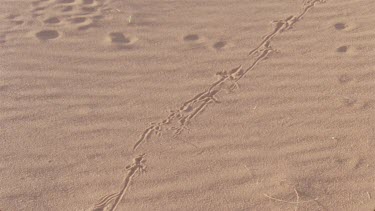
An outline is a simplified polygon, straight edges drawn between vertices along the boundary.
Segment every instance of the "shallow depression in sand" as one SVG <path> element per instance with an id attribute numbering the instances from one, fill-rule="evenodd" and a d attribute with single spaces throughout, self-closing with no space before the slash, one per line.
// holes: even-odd
<path id="1" fill-rule="evenodd" d="M 335 50 L 340 53 L 344 53 L 347 52 L 347 51 L 349 47 L 347 46 L 343 46 L 339 47 Z"/>
<path id="2" fill-rule="evenodd" d="M 77 24 L 78 23 L 82 23 L 86 21 L 86 18 L 84 17 L 78 17 L 74 18 L 70 21 L 73 23 Z"/>
<path id="3" fill-rule="evenodd" d="M 339 30 L 343 30 L 348 27 L 347 26 L 345 23 L 344 23 L 337 23 L 334 25 L 335 29 Z"/>
<path id="4" fill-rule="evenodd" d="M 49 18 L 45 20 L 44 19 L 44 23 L 51 24 L 55 24 L 60 23 L 60 19 L 56 17 L 53 17 Z"/>
<path id="5" fill-rule="evenodd" d="M 191 34 L 184 36 L 183 40 L 184 39 L 186 41 L 195 41 L 199 39 L 199 36 L 195 34 Z"/>
<path id="6" fill-rule="evenodd" d="M 94 2 L 94 0 L 83 0 L 82 3 L 85 4 L 93 4 Z"/>
<path id="7" fill-rule="evenodd" d="M 54 30 L 44 30 L 37 32 L 35 35 L 38 39 L 43 41 L 48 40 L 54 39 L 58 38 L 60 34 L 59 33 L 58 31 Z"/>
<path id="8" fill-rule="evenodd" d="M 216 42 L 213 46 L 214 48 L 218 50 L 226 46 L 227 43 L 224 41 L 218 41 L 220 42 Z"/>
<path id="9" fill-rule="evenodd" d="M 131 42 L 131 40 L 130 39 L 126 37 L 120 32 L 111 32 L 109 35 L 111 42 L 117 44 L 126 44 Z"/>
<path id="10" fill-rule="evenodd" d="M 62 4 L 68 4 L 73 3 L 76 1 L 74 0 L 58 0 L 55 2 Z"/>

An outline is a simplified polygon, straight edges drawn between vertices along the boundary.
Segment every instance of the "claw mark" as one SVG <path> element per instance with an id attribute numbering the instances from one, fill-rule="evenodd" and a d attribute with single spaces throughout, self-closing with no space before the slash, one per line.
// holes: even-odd
<path id="1" fill-rule="evenodd" d="M 126 167 L 126 169 L 128 172 L 124 181 L 124 184 L 121 190 L 117 193 L 111 194 L 104 197 L 97 203 L 93 209 L 93 211 L 102 211 L 107 210 L 108 205 L 109 207 L 113 201 L 112 205 L 108 210 L 110 211 L 114 211 L 118 205 L 121 201 L 131 183 L 133 177 L 137 172 L 141 174 L 145 172 L 146 168 L 145 164 L 146 160 L 144 159 L 145 155 L 146 154 L 142 154 L 135 158 L 134 159 L 132 164 Z"/>

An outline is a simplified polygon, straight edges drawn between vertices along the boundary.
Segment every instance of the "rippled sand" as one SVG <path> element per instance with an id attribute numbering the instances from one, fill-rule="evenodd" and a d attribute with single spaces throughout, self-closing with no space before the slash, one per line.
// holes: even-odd
<path id="1" fill-rule="evenodd" d="M 370 210 L 375 209 L 375 15 L 375 2 L 371 0 L 235 0 L 230 1 L 208 0 L 151 0 L 37 0 L 32 2 L 23 0 L 6 1 L 0 8 L 0 210 L 186 210 Z"/>

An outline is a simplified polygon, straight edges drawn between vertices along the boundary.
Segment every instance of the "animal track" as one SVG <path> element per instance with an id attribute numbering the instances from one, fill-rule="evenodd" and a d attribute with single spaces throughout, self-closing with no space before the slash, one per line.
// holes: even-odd
<path id="1" fill-rule="evenodd" d="M 338 81 L 342 84 L 348 83 L 349 82 L 353 80 L 351 77 L 345 74 L 342 75 L 341 74 L 338 78 Z"/>
<path id="2" fill-rule="evenodd" d="M 341 46 L 335 50 L 337 51 L 335 52 L 343 53 L 347 52 L 349 47 L 347 46 Z"/>
<path id="3" fill-rule="evenodd" d="M 223 48 L 228 44 L 224 41 L 218 41 L 220 42 L 216 42 L 213 46 L 214 48 L 218 50 Z"/>
<path id="4" fill-rule="evenodd" d="M 49 24 L 56 24 L 61 22 L 59 18 L 55 17 L 50 17 L 52 18 L 49 18 L 45 20 L 44 19 L 44 23 Z"/>
<path id="5" fill-rule="evenodd" d="M 71 6 L 66 6 L 61 8 L 61 12 L 69 12 L 73 10 L 73 7 Z"/>
<path id="6" fill-rule="evenodd" d="M 71 25 L 78 25 L 77 27 L 73 27 L 73 29 L 81 31 L 86 30 L 98 25 L 101 18 L 97 17 L 103 17 L 107 8 L 108 0 L 39 0 L 31 3 L 30 16 L 37 20 L 37 22 L 44 24 L 43 26 L 47 26 L 56 25 L 56 30 L 43 29 L 35 34 L 38 39 L 43 41 L 56 39 L 61 36 L 59 31 L 68 30 L 72 30 Z M 6 18 L 12 21 L 14 25 L 21 25 L 25 21 L 16 19 L 20 15 L 12 14 Z M 52 16 L 49 14 L 55 14 Z"/>
<path id="7" fill-rule="evenodd" d="M 94 0 L 83 0 L 82 3 L 82 4 L 86 5 L 90 5 L 94 3 Z"/>
<path id="8" fill-rule="evenodd" d="M 112 43 L 119 44 L 126 44 L 130 43 L 130 39 L 126 37 L 120 32 L 113 32 L 109 34 L 109 36 L 111 40 Z"/>
<path id="9" fill-rule="evenodd" d="M 95 12 L 98 10 L 94 7 L 83 7 L 80 9 L 84 12 L 93 13 L 91 12 Z"/>
<path id="10" fill-rule="evenodd" d="M 44 41 L 45 41 L 58 38 L 60 35 L 58 31 L 54 30 L 44 30 L 37 32 L 35 35 L 39 40 Z"/>
<path id="11" fill-rule="evenodd" d="M 199 35 L 195 34 L 188 34 L 189 35 L 185 35 L 183 38 L 184 41 L 190 43 L 194 43 L 194 44 L 202 42 L 202 38 Z M 227 46 L 227 42 L 225 41 L 218 41 L 216 42 L 212 45 L 212 48 L 216 49 L 214 50 L 219 50 Z"/>
<path id="12" fill-rule="evenodd" d="M 249 53 L 249 55 L 257 55 L 253 62 L 248 68 L 244 70 L 241 65 L 239 67 L 235 68 L 228 72 L 218 72 L 219 79 L 212 84 L 208 88 L 191 99 L 183 103 L 183 105 L 178 109 L 174 111 L 166 118 L 161 120 L 157 123 L 153 123 L 153 126 L 148 127 L 142 134 L 133 149 L 135 150 L 153 134 L 161 134 L 164 130 L 175 130 L 175 135 L 178 135 L 187 128 L 188 124 L 211 103 L 218 103 L 216 97 L 222 90 L 232 90 L 239 87 L 238 86 L 237 82 L 242 78 L 250 71 L 254 69 L 258 63 L 266 58 L 270 53 L 274 51 L 270 45 L 273 37 L 290 29 L 296 23 L 302 19 L 303 17 L 315 4 L 325 2 L 322 0 L 309 0 L 303 4 L 303 10 L 298 16 L 290 16 L 284 20 L 276 21 L 274 30 L 264 38 L 258 46 Z M 200 38 L 195 34 L 191 34 L 184 37 L 184 41 L 194 41 Z M 169 126 L 165 129 L 164 126 L 172 124 L 173 123 L 178 125 L 176 126 Z M 220 46 L 224 44 L 219 44 Z"/>
<path id="13" fill-rule="evenodd" d="M 342 22 L 334 24 L 335 29 L 338 30 L 343 30 L 348 27 L 347 26 L 345 23 L 340 23 Z"/>
<path id="14" fill-rule="evenodd" d="M 75 2 L 75 0 L 57 0 L 56 2 L 59 4 L 70 4 Z"/>
<path id="15" fill-rule="evenodd" d="M 121 48 L 128 48 L 137 41 L 137 39 L 136 37 L 126 36 L 121 32 L 112 32 L 108 34 L 108 38 L 110 43 L 115 46 Z"/>
<path id="16" fill-rule="evenodd" d="M 301 20 L 309 10 L 316 5 L 314 4 L 326 2 L 323 0 L 307 0 L 303 5 L 303 9 L 301 13 L 295 16 L 291 16 L 283 20 L 277 21 L 276 20 L 274 30 L 264 38 L 256 48 L 250 51 L 249 55 L 254 57 L 250 66 L 245 69 L 241 65 L 228 71 L 221 71 L 216 73 L 218 79 L 207 87 L 207 88 L 182 104 L 179 108 L 170 111 L 169 115 L 155 123 L 153 123 L 143 131 L 134 145 L 132 150 L 137 150 L 140 146 L 148 140 L 154 135 L 161 136 L 164 132 L 173 131 L 175 136 L 181 134 L 184 130 L 188 129 L 189 123 L 208 108 L 210 104 L 215 104 L 220 103 L 217 99 L 218 94 L 224 91 L 231 91 L 239 87 L 237 82 L 244 77 L 248 72 L 252 70 L 272 52 L 274 51 L 271 46 L 272 38 L 288 30 L 296 23 Z M 111 194 L 106 196 L 96 205 L 95 210 L 103 210 L 116 198 L 115 205 L 110 208 L 114 210 L 125 192 L 132 176 L 141 165 L 134 165 L 139 162 L 135 160 L 133 165 L 126 168 L 132 173 L 128 173 L 124 187 L 120 193 Z M 120 32 L 113 32 L 108 35 L 112 44 L 130 43 L 129 39 Z M 201 38 L 195 34 L 190 34 L 183 37 L 183 40 L 189 42 L 196 41 Z M 216 48 L 222 48 L 227 44 L 222 41 L 217 43 L 216 44 Z"/>

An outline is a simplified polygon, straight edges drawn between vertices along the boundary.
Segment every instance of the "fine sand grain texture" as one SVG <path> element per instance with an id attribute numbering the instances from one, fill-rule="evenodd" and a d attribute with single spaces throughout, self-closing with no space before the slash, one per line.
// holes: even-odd
<path id="1" fill-rule="evenodd" d="M 96 210 L 143 210 L 333 210 L 374 211 L 375 205 L 375 0 L 188 0 L 11 0 L 4 0 L 0 10 L 0 210 Z"/>

